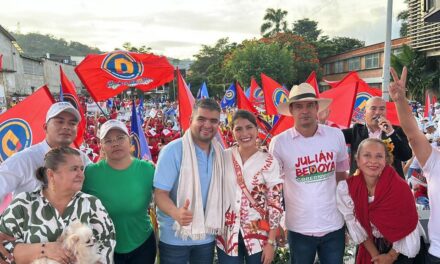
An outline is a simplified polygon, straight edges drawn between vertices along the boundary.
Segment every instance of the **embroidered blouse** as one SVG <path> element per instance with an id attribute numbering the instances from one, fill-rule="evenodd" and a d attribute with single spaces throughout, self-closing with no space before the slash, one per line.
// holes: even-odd
<path id="1" fill-rule="evenodd" d="M 284 212 L 282 205 L 282 182 L 279 165 L 276 159 L 270 154 L 260 151 L 256 152 L 243 164 L 237 147 L 233 147 L 225 151 L 225 183 L 224 188 L 225 224 L 222 235 L 217 236 L 216 242 L 217 246 L 227 254 L 231 256 L 238 256 L 238 240 L 240 232 L 247 250 L 247 254 L 251 255 L 262 251 L 268 236 L 268 232 L 258 228 L 258 220 L 263 219 L 260 213 L 252 207 L 251 203 L 242 190 L 237 182 L 237 178 L 233 163 L 232 156 L 233 154 L 242 172 L 245 184 L 247 189 L 258 206 L 263 209 L 267 216 L 266 219 L 269 225 L 270 229 L 276 229 L 280 224 L 281 218 Z"/>
<path id="2" fill-rule="evenodd" d="M 24 192 L 17 195 L 9 206 L 0 217 L 0 232 L 12 236 L 16 239 L 14 243 L 35 243 L 52 242 L 56 241 L 66 227 L 75 220 L 79 220 L 83 223 L 88 224 L 92 230 L 97 244 L 98 252 L 101 256 L 100 263 L 113 263 L 113 254 L 116 243 L 115 238 L 115 232 L 113 224 L 100 200 L 94 196 L 79 192 L 75 194 L 62 215 L 54 208 L 42 194 L 42 188 L 32 192 Z M 14 247 L 10 242 L 6 247 L 12 252 Z"/>

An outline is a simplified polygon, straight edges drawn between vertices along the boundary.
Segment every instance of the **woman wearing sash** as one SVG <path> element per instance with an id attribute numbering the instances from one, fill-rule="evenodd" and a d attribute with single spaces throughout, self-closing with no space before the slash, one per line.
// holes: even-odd
<path id="1" fill-rule="evenodd" d="M 272 262 L 276 246 L 276 235 L 280 222 L 281 217 L 284 211 L 282 207 L 282 182 L 279 165 L 272 155 L 258 149 L 256 142 L 258 133 L 256 117 L 251 113 L 243 110 L 237 110 L 232 119 L 232 131 L 237 144 L 225 151 L 225 169 L 224 194 L 225 224 L 222 234 L 218 236 L 216 240 L 219 263 L 244 263 L 263 263 L 267 264 Z"/>
<path id="2" fill-rule="evenodd" d="M 338 208 L 344 216 L 350 236 L 359 247 L 356 259 L 357 264 L 373 263 L 377 264 L 388 263 L 415 263 L 414 259 L 420 250 L 421 236 L 423 229 L 419 223 L 413 195 L 408 185 L 396 172 L 391 166 L 392 159 L 384 142 L 378 139 L 370 138 L 362 141 L 358 148 L 355 158 L 358 166 L 358 171 L 351 177 L 346 180 L 339 182 L 337 189 L 337 198 Z"/>

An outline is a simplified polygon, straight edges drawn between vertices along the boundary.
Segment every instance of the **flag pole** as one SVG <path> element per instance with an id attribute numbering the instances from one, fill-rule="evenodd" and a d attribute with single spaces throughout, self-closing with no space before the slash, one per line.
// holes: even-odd
<path id="1" fill-rule="evenodd" d="M 392 21 L 392 16 L 393 0 L 388 0 L 387 3 L 387 15 L 386 32 L 384 50 L 384 59 L 383 70 L 382 93 L 382 97 L 387 103 L 389 100 L 389 93 L 388 88 L 390 81 L 390 65 L 391 47 L 391 43 Z"/>

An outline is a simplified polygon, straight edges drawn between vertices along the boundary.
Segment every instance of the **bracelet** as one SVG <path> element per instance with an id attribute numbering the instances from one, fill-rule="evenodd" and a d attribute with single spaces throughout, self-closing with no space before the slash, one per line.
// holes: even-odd
<path id="1" fill-rule="evenodd" d="M 274 247 L 278 246 L 277 245 L 276 241 L 269 239 L 267 241 L 268 244 Z"/>

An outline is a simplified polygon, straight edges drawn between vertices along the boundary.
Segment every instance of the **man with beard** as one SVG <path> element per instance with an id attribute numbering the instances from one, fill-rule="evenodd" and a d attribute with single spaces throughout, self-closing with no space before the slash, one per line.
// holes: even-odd
<path id="1" fill-rule="evenodd" d="M 160 237 L 159 248 L 160 260 L 162 264 L 213 263 L 214 249 L 214 235 L 218 234 L 223 224 L 222 199 L 223 157 L 221 146 L 214 137 L 218 129 L 221 108 L 215 100 L 208 98 L 197 101 L 192 112 L 190 127 L 181 138 L 173 141 L 167 145 L 161 150 L 154 179 L 155 199 L 158 209 L 158 219 L 160 230 Z"/>

